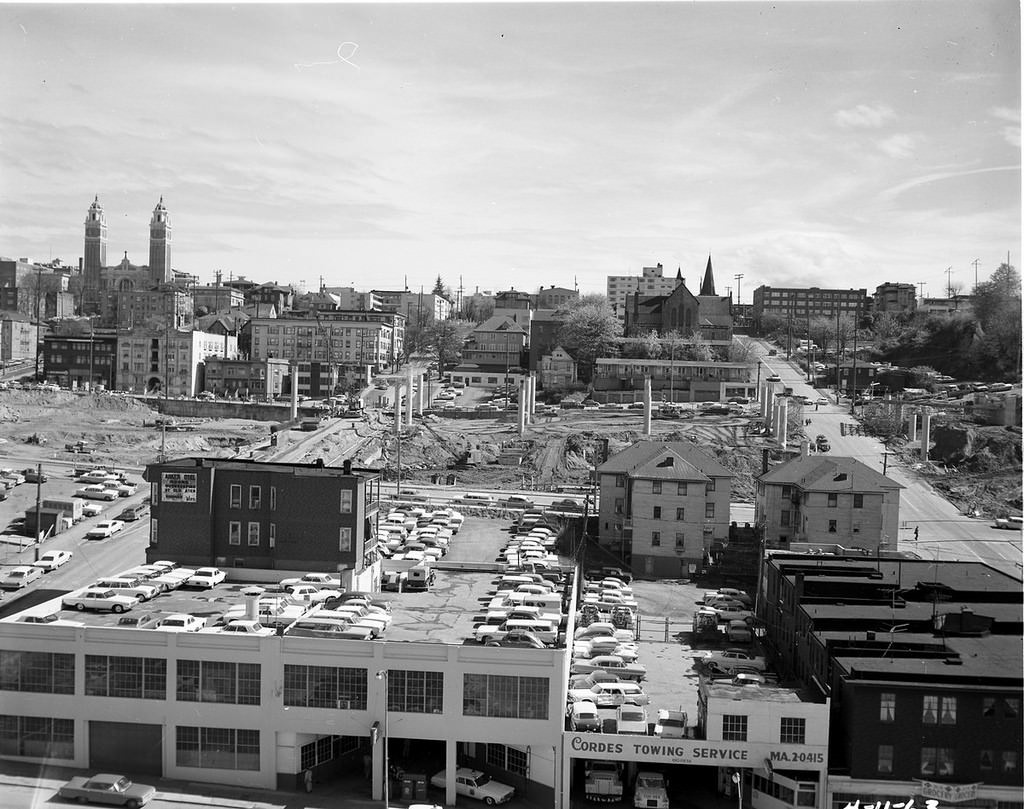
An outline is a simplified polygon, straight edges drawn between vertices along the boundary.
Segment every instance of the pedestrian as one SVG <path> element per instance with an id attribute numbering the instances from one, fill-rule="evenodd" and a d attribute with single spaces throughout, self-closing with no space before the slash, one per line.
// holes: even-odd
<path id="1" fill-rule="evenodd" d="M 311 793 L 313 785 L 313 777 L 311 769 L 307 768 L 304 772 L 303 779 L 304 777 L 304 784 L 306 793 Z"/>
<path id="2" fill-rule="evenodd" d="M 915 526 L 914 531 L 914 537 L 915 541 L 917 541 L 919 536 L 919 526 Z"/>

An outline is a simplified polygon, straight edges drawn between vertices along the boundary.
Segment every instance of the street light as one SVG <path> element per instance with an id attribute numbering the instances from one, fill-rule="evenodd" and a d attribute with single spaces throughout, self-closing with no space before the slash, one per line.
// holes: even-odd
<path id="1" fill-rule="evenodd" d="M 389 671 L 386 669 L 376 671 L 376 679 L 384 683 L 384 716 L 381 739 L 383 746 L 383 799 L 385 809 L 389 808 L 390 789 L 389 778 L 390 780 L 388 745 L 389 740 L 388 727 L 388 679 Z"/>

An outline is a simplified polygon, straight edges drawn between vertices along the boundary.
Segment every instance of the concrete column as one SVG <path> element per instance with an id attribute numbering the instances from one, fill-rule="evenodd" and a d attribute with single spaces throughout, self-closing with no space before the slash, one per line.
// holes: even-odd
<path id="1" fill-rule="evenodd" d="M 921 433 L 920 437 L 921 443 L 921 457 L 922 461 L 927 461 L 928 457 L 930 440 L 930 431 L 931 409 L 924 406 L 921 411 Z"/>
<path id="2" fill-rule="evenodd" d="M 780 403 L 779 430 L 777 436 L 778 443 L 784 450 L 787 446 L 788 422 L 788 406 L 789 402 L 788 398 L 783 397 Z"/>
<path id="3" fill-rule="evenodd" d="M 527 382 L 520 380 L 518 400 L 518 431 L 520 436 L 525 434 L 527 418 L 526 391 Z"/>
<path id="4" fill-rule="evenodd" d="M 645 436 L 652 436 L 652 382 L 650 376 L 645 376 L 644 381 L 643 399 L 644 407 L 643 432 Z"/>
<path id="5" fill-rule="evenodd" d="M 406 387 L 406 398 L 407 404 L 405 409 L 406 413 L 406 427 L 411 427 L 413 423 L 413 410 L 414 406 L 413 385 L 414 374 L 410 367 L 407 372 Z"/>
<path id="6" fill-rule="evenodd" d="M 771 383 L 766 382 L 762 382 L 761 399 L 761 415 L 763 420 L 767 423 L 772 418 L 773 398 L 771 387 Z"/>
<path id="7" fill-rule="evenodd" d="M 913 410 L 909 411 L 907 416 L 908 430 L 908 440 L 912 442 L 917 440 L 917 412 Z"/>
<path id="8" fill-rule="evenodd" d="M 533 421 L 535 414 L 536 401 L 537 379 L 536 372 L 530 372 L 529 375 L 530 386 L 529 409 L 529 413 L 531 418 L 531 422 Z"/>
<path id="9" fill-rule="evenodd" d="M 425 380 L 422 374 L 417 377 L 418 381 L 418 387 L 416 399 L 417 403 L 416 408 L 416 413 L 422 416 L 424 406 L 425 388 Z"/>
<path id="10" fill-rule="evenodd" d="M 895 406 L 895 420 L 897 423 L 902 425 L 905 415 L 906 409 L 904 405 L 900 404 Z"/>
<path id="11" fill-rule="evenodd" d="M 393 385 L 394 393 L 394 426 L 393 430 L 396 435 L 400 434 L 402 430 L 402 416 L 401 397 L 402 383 L 396 380 Z"/>
<path id="12" fill-rule="evenodd" d="M 298 415 L 298 363 L 290 362 L 291 386 L 290 411 L 290 418 L 293 420 L 297 419 Z"/>
<path id="13" fill-rule="evenodd" d="M 810 453 L 810 441 L 806 438 L 800 441 L 800 453 L 802 457 L 808 457 Z"/>

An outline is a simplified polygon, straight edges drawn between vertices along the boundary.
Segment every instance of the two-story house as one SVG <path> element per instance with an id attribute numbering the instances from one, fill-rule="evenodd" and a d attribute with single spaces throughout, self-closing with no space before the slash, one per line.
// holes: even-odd
<path id="1" fill-rule="evenodd" d="M 821 542 L 850 548 L 854 547 L 876 552 L 881 549 L 895 549 L 898 536 L 900 490 L 904 487 L 852 457 L 801 455 L 775 467 L 758 478 L 755 497 L 755 522 L 762 526 L 768 546 L 787 548 L 791 542 Z"/>
<path id="2" fill-rule="evenodd" d="M 611 457 L 597 469 L 600 496 L 599 519 L 599 543 L 640 575 L 659 577 L 692 577 L 702 571 L 712 544 L 728 537 L 731 473 L 715 459 L 688 441 L 641 441 Z"/>

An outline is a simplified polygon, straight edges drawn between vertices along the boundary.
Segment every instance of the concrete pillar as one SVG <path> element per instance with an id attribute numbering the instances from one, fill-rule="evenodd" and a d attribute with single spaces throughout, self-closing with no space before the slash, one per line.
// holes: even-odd
<path id="1" fill-rule="evenodd" d="M 526 391 L 527 384 L 525 380 L 521 380 L 519 385 L 518 406 L 518 431 L 520 436 L 525 434 L 527 418 Z"/>
<path id="2" fill-rule="evenodd" d="M 916 411 L 910 410 L 907 415 L 908 435 L 908 440 L 912 442 L 917 440 L 917 415 Z"/>
<path id="3" fill-rule="evenodd" d="M 413 423 L 414 395 L 413 397 L 413 372 L 410 367 L 407 372 L 406 387 L 406 406 L 405 411 L 406 417 L 405 421 L 406 427 L 411 427 Z"/>
<path id="4" fill-rule="evenodd" d="M 647 436 L 652 436 L 652 384 L 650 376 L 645 376 L 644 381 L 643 399 L 644 407 L 643 433 Z"/>
<path id="5" fill-rule="evenodd" d="M 762 382 L 761 397 L 761 417 L 767 424 L 772 417 L 773 398 L 771 387 L 771 383 L 766 382 Z"/>
<path id="6" fill-rule="evenodd" d="M 788 406 L 789 402 L 788 398 L 783 397 L 780 402 L 779 430 L 777 436 L 778 443 L 784 450 L 787 446 L 788 420 Z"/>
<path id="7" fill-rule="evenodd" d="M 921 411 L 921 433 L 920 437 L 921 443 L 921 457 L 922 461 L 927 461 L 928 457 L 930 440 L 930 431 L 931 409 L 924 406 Z"/>
<path id="8" fill-rule="evenodd" d="M 298 363 L 290 362 L 291 387 L 290 410 L 290 418 L 293 420 L 297 419 L 298 415 Z"/>
<path id="9" fill-rule="evenodd" d="M 896 423 L 902 425 L 905 415 L 906 409 L 904 405 L 900 404 L 895 405 L 895 410 L 894 414 Z"/>
<path id="10" fill-rule="evenodd" d="M 418 381 L 418 386 L 416 400 L 416 413 L 422 416 L 424 407 L 425 387 L 425 380 L 422 374 L 417 377 Z"/>
<path id="11" fill-rule="evenodd" d="M 268 358 L 264 364 L 266 402 L 271 403 L 273 402 L 275 394 L 274 389 L 274 376 L 273 371 L 274 367 Z"/>
<path id="12" fill-rule="evenodd" d="M 401 397 L 402 383 L 396 380 L 393 385 L 394 393 L 394 426 L 393 430 L 396 435 L 400 434 L 402 430 L 402 414 Z"/>
<path id="13" fill-rule="evenodd" d="M 532 422 L 535 415 L 536 400 L 537 380 L 536 372 L 530 372 L 529 375 L 530 388 L 529 407 L 529 412 Z"/>
<path id="14" fill-rule="evenodd" d="M 810 441 L 806 438 L 800 441 L 800 453 L 802 457 L 808 457 L 810 453 Z"/>

